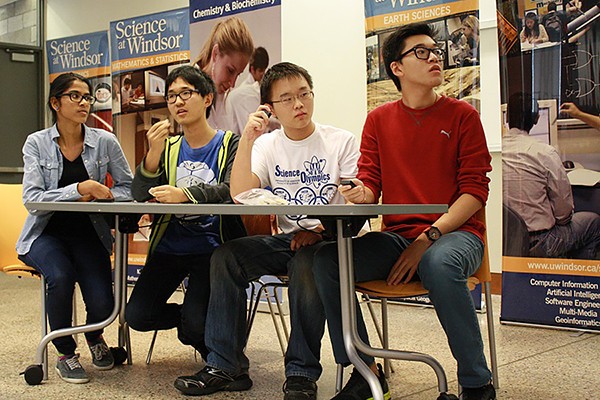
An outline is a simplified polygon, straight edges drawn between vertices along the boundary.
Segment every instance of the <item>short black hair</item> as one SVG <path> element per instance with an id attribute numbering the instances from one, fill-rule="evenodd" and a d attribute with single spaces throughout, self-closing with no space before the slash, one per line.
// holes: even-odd
<path id="1" fill-rule="evenodd" d="M 131 85 L 131 83 L 132 83 L 130 78 L 125 78 L 123 82 L 123 85 L 127 85 L 127 84 Z"/>
<path id="2" fill-rule="evenodd" d="M 181 78 L 198 90 L 200 95 L 204 97 L 211 93 L 213 96 L 213 105 L 216 94 L 216 88 L 214 83 L 210 76 L 201 70 L 193 66 L 188 65 L 177 68 L 171 71 L 167 77 L 166 82 L 166 86 L 167 90 L 176 79 Z M 206 109 L 206 117 L 209 117 L 212 106 L 212 105 Z"/>
<path id="3" fill-rule="evenodd" d="M 557 10 L 557 6 L 555 2 L 554 1 L 550 1 L 547 6 L 548 12 L 556 11 Z"/>
<path id="4" fill-rule="evenodd" d="M 517 128 L 527 132 L 529 132 L 537 122 L 539 113 L 537 100 L 533 97 L 531 93 L 525 92 L 519 92 L 512 94 L 509 98 L 507 108 L 507 117 L 509 128 Z"/>
<path id="5" fill-rule="evenodd" d="M 399 27 L 389 36 L 385 39 L 382 50 L 386 71 L 390 79 L 392 80 L 399 91 L 401 90 L 401 85 L 398 77 L 393 74 L 391 67 L 391 63 L 397 60 L 404 49 L 405 43 L 407 38 L 417 35 L 425 35 L 435 39 L 435 30 L 429 25 L 425 23 L 415 23 L 411 24 L 405 25 Z"/>
<path id="6" fill-rule="evenodd" d="M 272 66 L 272 67 L 267 70 L 261 82 L 260 88 L 261 96 L 261 104 L 272 104 L 271 93 L 273 84 L 278 81 L 283 79 L 298 78 L 304 78 L 309 85 L 310 89 L 313 89 L 313 83 L 312 78 L 305 68 L 289 62 L 282 62 Z"/>
<path id="7" fill-rule="evenodd" d="M 263 47 L 257 47 L 254 52 L 249 63 L 249 67 L 253 67 L 255 69 L 266 69 L 269 64 L 269 56 L 267 50 Z"/>
<path id="8" fill-rule="evenodd" d="M 79 74 L 71 72 L 67 72 L 60 75 L 53 80 L 51 84 L 48 98 L 47 105 L 50 110 L 52 114 L 53 123 L 56 123 L 57 119 L 57 115 L 56 110 L 52 107 L 51 100 L 54 98 L 58 99 L 63 94 L 70 88 L 73 82 L 77 80 L 81 81 L 87 85 L 89 90 L 90 94 L 92 93 L 92 86 L 90 80 Z"/>

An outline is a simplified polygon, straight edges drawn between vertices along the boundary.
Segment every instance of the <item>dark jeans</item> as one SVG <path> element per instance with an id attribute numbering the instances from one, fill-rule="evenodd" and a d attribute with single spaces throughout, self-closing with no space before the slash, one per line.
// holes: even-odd
<path id="1" fill-rule="evenodd" d="M 289 250 L 293 234 L 284 234 L 271 236 L 251 236 L 230 241 L 215 250 L 211 259 L 211 290 L 206 329 L 206 343 L 210 352 L 207 359 L 207 365 L 221 369 L 232 374 L 247 373 L 250 363 L 244 352 L 246 341 L 246 316 L 247 298 L 246 289 L 250 283 L 264 275 L 281 275 L 286 274 L 290 277 L 288 291 L 291 325 L 291 333 L 285 360 L 286 376 L 302 376 L 317 381 L 322 371 L 320 360 L 321 339 L 324 333 L 325 317 L 322 304 L 316 288 L 312 271 L 313 254 L 324 242 L 295 251 Z"/>
<path id="2" fill-rule="evenodd" d="M 466 232 L 456 231 L 444 235 L 427 249 L 419 264 L 417 272 L 433 303 L 439 320 L 447 336 L 451 351 L 458 364 L 458 378 L 461 385 L 468 388 L 479 387 L 488 383 L 492 377 L 483 353 L 483 345 L 480 329 L 471 295 L 466 284 L 467 278 L 479 268 L 483 254 L 483 243 L 476 235 Z M 328 245 L 321 248 L 314 257 L 314 276 L 324 305 L 336 363 L 346 365 L 350 363 L 344 346 L 342 332 L 338 253 L 336 245 Z M 410 241 L 396 234 L 387 232 L 374 232 L 353 240 L 353 254 L 356 282 L 386 279 L 392 267 Z M 358 334 L 364 342 L 369 343 L 364 321 L 357 304 L 357 322 Z M 361 359 L 370 365 L 374 362 L 373 358 L 359 352 Z"/>
<path id="3" fill-rule="evenodd" d="M 51 330 L 55 330 L 72 326 L 72 311 L 74 287 L 75 283 L 79 284 L 86 307 L 87 314 L 86 323 L 97 323 L 109 317 L 114 307 L 110 256 L 97 236 L 57 237 L 43 233 L 33 243 L 28 254 L 19 257 L 23 262 L 35 268 L 45 277 L 47 285 L 47 296 L 46 301 L 48 318 Z M 65 336 L 52 340 L 59 353 L 67 355 L 75 352 L 76 344 L 72 336 Z M 103 329 L 85 333 L 87 341 L 95 341 L 102 334 Z"/>
<path id="4" fill-rule="evenodd" d="M 210 292 L 210 255 L 177 255 L 155 252 L 150 255 L 132 292 L 126 308 L 126 319 L 130 327 L 139 331 L 148 331 L 178 328 L 178 338 L 182 343 L 193 346 L 205 359 L 207 354 L 204 337 L 205 333 L 205 323 Z M 166 302 L 188 275 L 188 285 L 182 305 Z"/>
<path id="5" fill-rule="evenodd" d="M 531 249 L 530 250 L 532 256 L 556 258 L 561 257 L 592 260 L 598 259 L 597 253 L 600 248 L 600 216 L 593 212 L 582 211 L 574 213 L 570 222 L 565 225 L 556 225 L 548 231 L 534 236 L 530 236 Z"/>

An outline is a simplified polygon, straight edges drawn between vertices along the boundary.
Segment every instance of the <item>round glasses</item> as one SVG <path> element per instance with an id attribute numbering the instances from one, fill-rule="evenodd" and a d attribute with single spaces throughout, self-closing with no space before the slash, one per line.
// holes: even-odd
<path id="1" fill-rule="evenodd" d="M 80 103 L 81 101 L 85 99 L 90 105 L 92 105 L 96 102 L 96 98 L 93 96 L 89 94 L 85 94 L 83 95 L 78 92 L 67 92 L 69 93 L 64 93 L 58 96 L 55 96 L 58 98 L 67 96 L 71 99 L 70 100 L 76 103 Z"/>
<path id="2" fill-rule="evenodd" d="M 303 103 L 304 103 L 310 100 L 314 97 L 314 92 L 311 90 L 305 91 L 295 95 L 287 95 L 281 96 L 278 101 L 271 101 L 272 104 L 280 103 L 286 107 L 291 107 L 294 103 L 296 99 Z"/>
<path id="3" fill-rule="evenodd" d="M 186 101 L 192 97 L 193 93 L 199 93 L 199 91 L 197 90 L 187 89 L 189 90 L 184 90 L 179 93 L 168 93 L 165 97 L 166 100 L 168 104 L 173 104 L 177 101 L 177 97 L 181 98 L 181 100 L 185 102 Z"/>
<path id="4" fill-rule="evenodd" d="M 413 52 L 418 59 L 425 60 L 429 59 L 431 52 L 438 58 L 438 60 L 443 61 L 445 57 L 445 53 L 443 49 L 438 47 L 430 48 L 422 46 L 416 46 L 401 54 L 397 60 L 398 62 L 407 55 Z"/>

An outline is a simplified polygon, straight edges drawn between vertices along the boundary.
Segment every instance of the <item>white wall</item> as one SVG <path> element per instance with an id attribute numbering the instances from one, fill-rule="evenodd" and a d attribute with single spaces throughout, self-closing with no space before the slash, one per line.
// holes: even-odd
<path id="1" fill-rule="evenodd" d="M 347 0 L 282 0 L 282 59 L 303 65 L 312 75 L 315 83 L 316 103 L 315 119 L 320 122 L 342 127 L 360 136 L 366 115 L 366 97 L 364 44 L 364 13 L 362 0 L 355 0 L 351 3 Z M 122 0 L 81 0 L 77 2 L 70 0 L 47 0 L 47 39 L 51 39 L 108 29 L 110 21 L 188 6 L 188 0 L 155 1 L 141 0 L 128 0 L 125 7 Z M 481 33 L 482 119 L 490 148 L 494 152 L 500 151 L 500 128 L 498 62 L 495 23 L 495 2 L 488 0 L 480 0 L 482 28 Z M 487 209 L 491 264 L 493 272 L 501 272 L 501 243 L 502 239 L 501 212 L 501 153 L 494 153 L 490 199 Z"/>

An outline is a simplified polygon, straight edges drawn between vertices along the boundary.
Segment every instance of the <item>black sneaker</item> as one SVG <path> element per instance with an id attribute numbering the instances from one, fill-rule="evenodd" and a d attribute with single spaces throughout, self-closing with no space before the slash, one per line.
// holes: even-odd
<path id="1" fill-rule="evenodd" d="M 60 356 L 57 361 L 56 370 L 59 375 L 64 381 L 77 384 L 85 383 L 89 382 L 89 378 L 87 374 L 81 365 L 79 361 L 79 354 L 74 354 L 70 355 Z"/>
<path id="2" fill-rule="evenodd" d="M 179 377 L 174 381 L 174 386 L 184 394 L 194 396 L 207 395 L 219 391 L 242 391 L 250 389 L 253 383 L 247 374 L 242 374 L 235 376 L 216 368 L 207 366 L 193 376 L 185 376 Z"/>
<path id="3" fill-rule="evenodd" d="M 284 400 L 316 400 L 317 388 L 316 383 L 308 378 L 299 376 L 289 376 L 286 380 L 283 386 Z"/>
<path id="4" fill-rule="evenodd" d="M 115 363 L 113 355 L 103 338 L 100 336 L 95 343 L 87 342 L 92 356 L 92 362 L 94 367 L 99 370 L 109 370 L 113 368 Z"/>
<path id="5" fill-rule="evenodd" d="M 486 385 L 478 388 L 463 388 L 461 396 L 462 400 L 496 400 L 496 394 L 494 386 L 490 383 Z"/>
<path id="6" fill-rule="evenodd" d="M 344 387 L 332 400 L 372 400 L 373 396 L 367 381 L 362 376 L 359 371 L 354 368 L 352 373 L 348 381 Z M 384 400 L 388 400 L 391 398 L 389 388 L 382 369 L 381 365 L 377 364 L 379 375 L 378 379 L 384 395 Z"/>

